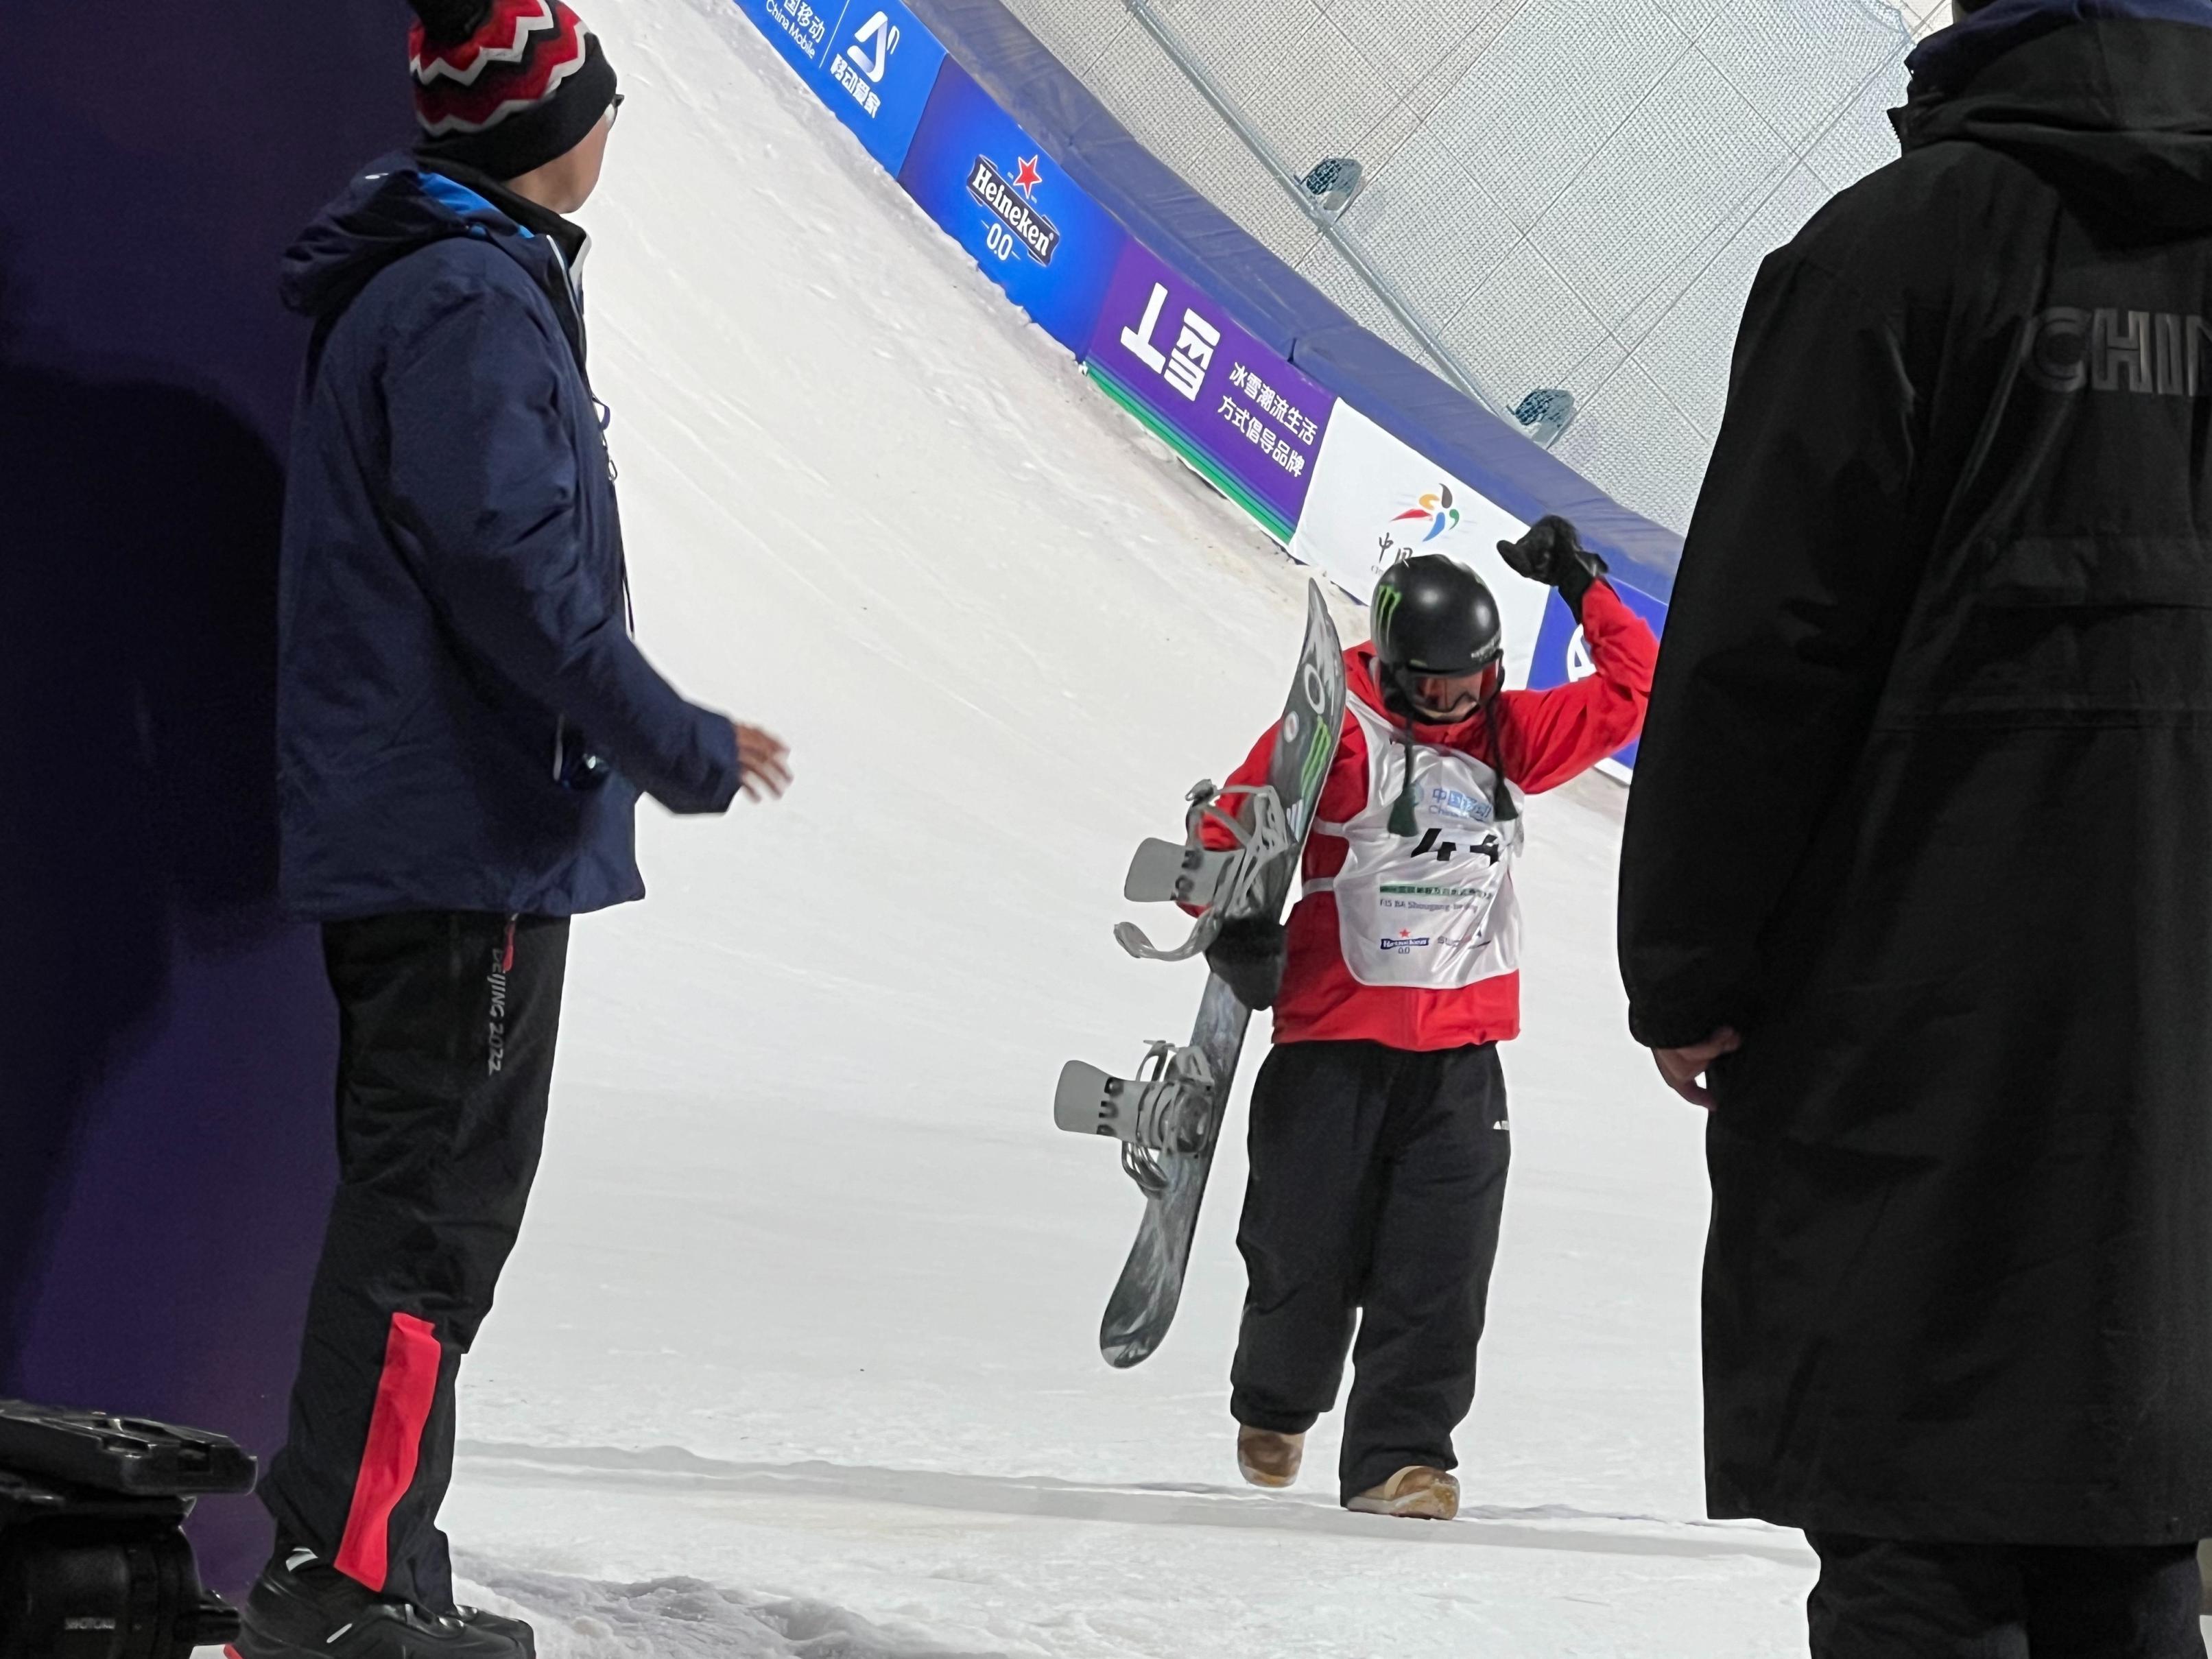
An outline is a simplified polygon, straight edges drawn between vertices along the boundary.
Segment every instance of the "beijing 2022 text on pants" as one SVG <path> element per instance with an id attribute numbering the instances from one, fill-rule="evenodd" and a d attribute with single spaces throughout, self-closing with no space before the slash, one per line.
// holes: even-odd
<path id="1" fill-rule="evenodd" d="M 1304 1042 L 1274 1047 L 1255 1083 L 1249 1134 L 1250 1173 L 1238 1238 L 1249 1282 L 1232 1373 L 1232 1413 L 1238 1423 L 1282 1432 L 1302 1432 L 1334 1404 L 1358 1315 L 1358 1337 L 1339 1474 L 1343 1499 L 1358 1495 L 1409 1465 L 1455 1468 L 1452 1431 L 1468 1413 L 1510 1158 L 1504 1086 L 1494 1043 L 1415 1053 L 1368 1042 Z"/>
<path id="2" fill-rule="evenodd" d="M 450 1559 L 435 1517 L 452 1475 L 456 1372 L 492 1302 L 495 1285 L 517 1236 L 542 1146 L 568 946 L 568 920 L 432 911 L 326 924 L 325 960 L 341 1014 L 337 1109 L 341 1176 L 313 1284 L 287 1437 L 260 1489 L 285 1546 L 304 1546 L 368 1588 L 441 1610 L 452 1606 Z"/>

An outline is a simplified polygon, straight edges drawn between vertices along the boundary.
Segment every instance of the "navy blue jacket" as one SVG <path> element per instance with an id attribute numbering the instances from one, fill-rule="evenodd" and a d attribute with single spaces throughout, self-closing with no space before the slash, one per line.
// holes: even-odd
<path id="1" fill-rule="evenodd" d="M 372 166 L 308 228 L 285 258 L 283 299 L 317 322 L 295 432 L 283 527 L 278 712 L 283 897 L 293 915 L 326 920 L 428 908 L 571 915 L 641 896 L 632 819 L 641 788 L 678 812 L 721 812 L 740 786 L 734 732 L 726 718 L 686 703 L 649 665 L 629 636 L 623 553 L 610 457 L 586 371 L 583 319 L 572 268 L 585 243 L 574 227 L 489 185 L 423 171 L 404 154 Z"/>

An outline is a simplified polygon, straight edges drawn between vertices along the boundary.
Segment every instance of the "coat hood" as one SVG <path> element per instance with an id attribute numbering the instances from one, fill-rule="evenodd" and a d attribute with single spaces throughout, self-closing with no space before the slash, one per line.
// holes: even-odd
<path id="1" fill-rule="evenodd" d="M 2058 191 L 2075 213 L 2115 240 L 2153 240 L 2212 233 L 2212 0 L 1999 0 L 1925 42 L 1911 58 L 1913 80 L 1910 101 L 1892 117 L 1906 151 L 1943 142 L 1969 142 L 2008 155 Z"/>
<path id="2" fill-rule="evenodd" d="M 279 295 L 289 310 L 319 319 L 340 312 L 380 270 L 408 254 L 442 239 L 465 235 L 485 239 L 503 248 L 541 283 L 551 270 L 574 266 L 587 244 L 577 227 L 458 167 L 428 171 L 410 153 L 387 155 L 365 169 L 303 230 L 283 258 Z M 550 257 L 545 244 L 559 248 L 559 258 Z"/>

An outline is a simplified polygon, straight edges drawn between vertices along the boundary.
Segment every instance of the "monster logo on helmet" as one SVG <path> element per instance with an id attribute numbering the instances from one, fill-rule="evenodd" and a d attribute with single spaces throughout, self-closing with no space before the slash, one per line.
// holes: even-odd
<path id="1" fill-rule="evenodd" d="M 1395 692 L 1415 714 L 1449 712 L 1424 708 L 1414 696 L 1414 682 L 1425 678 L 1455 678 L 1484 674 L 1502 661 L 1502 626 L 1496 602 L 1487 585 L 1474 571 L 1440 554 L 1406 556 L 1387 569 L 1378 583 L 1371 606 L 1377 660 L 1383 671 L 1386 693 Z"/>

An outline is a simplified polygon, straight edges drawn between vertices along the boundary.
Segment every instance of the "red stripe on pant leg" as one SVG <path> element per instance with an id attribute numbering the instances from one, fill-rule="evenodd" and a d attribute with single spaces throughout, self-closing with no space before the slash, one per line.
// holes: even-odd
<path id="1" fill-rule="evenodd" d="M 442 1352 L 432 1325 L 404 1312 L 392 1315 L 371 1422 L 343 1540 L 333 1565 L 344 1574 L 374 1591 L 385 1589 L 388 1571 L 388 1528 L 392 1512 L 413 1481 L 423 1431 L 433 1409 Z"/>

